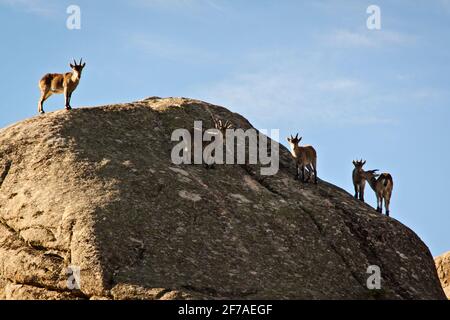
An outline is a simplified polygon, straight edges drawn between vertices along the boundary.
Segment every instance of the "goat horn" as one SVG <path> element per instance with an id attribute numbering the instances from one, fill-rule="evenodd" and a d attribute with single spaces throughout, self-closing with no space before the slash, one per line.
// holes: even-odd
<path id="1" fill-rule="evenodd" d="M 79 65 L 83 64 L 82 63 L 82 59 L 81 57 Z"/>
<path id="2" fill-rule="evenodd" d="M 75 67 L 77 64 L 76 60 L 74 58 L 73 60 Z"/>
<path id="3" fill-rule="evenodd" d="M 295 139 L 298 139 L 298 132 L 295 137 Z"/>

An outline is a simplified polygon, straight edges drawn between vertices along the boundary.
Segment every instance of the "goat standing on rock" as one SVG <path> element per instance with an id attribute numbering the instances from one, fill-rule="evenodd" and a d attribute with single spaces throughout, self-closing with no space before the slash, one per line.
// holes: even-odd
<path id="1" fill-rule="evenodd" d="M 393 188 L 393 179 L 390 173 L 375 174 L 379 170 L 371 170 L 369 171 L 363 172 L 364 177 L 368 182 L 371 187 L 375 192 L 377 200 L 377 211 L 382 213 L 382 205 L 384 200 L 385 207 L 386 211 L 386 215 L 389 216 L 390 210 L 389 211 L 390 201 L 391 197 Z"/>
<path id="2" fill-rule="evenodd" d="M 355 192 L 355 193 L 354 197 L 364 202 L 364 194 L 366 181 L 364 176 L 363 173 L 364 173 L 363 166 L 367 163 L 361 159 L 360 161 L 357 160 L 352 162 L 355 167 L 353 171 L 352 176 Z"/>
<path id="3" fill-rule="evenodd" d="M 316 185 L 318 181 L 317 174 L 317 155 L 316 151 L 312 146 L 308 145 L 303 146 L 299 146 L 299 142 L 302 140 L 302 136 L 299 139 L 298 134 L 294 137 L 290 136 L 290 139 L 288 136 L 287 140 L 291 148 L 291 153 L 293 157 L 296 164 L 296 178 L 298 179 L 300 175 L 300 169 L 302 173 L 302 181 L 306 183 L 306 172 L 305 168 L 307 168 L 311 175 L 314 171 L 314 181 Z"/>
<path id="4" fill-rule="evenodd" d="M 38 106 L 38 112 L 42 114 L 45 113 L 43 109 L 43 105 L 44 101 L 48 99 L 52 94 L 60 94 L 64 93 L 65 99 L 65 106 L 66 110 L 71 110 L 70 102 L 73 91 L 77 88 L 80 80 L 82 71 L 86 64 L 87 63 L 83 63 L 81 58 L 78 64 L 74 59 L 74 64 L 70 64 L 72 71 L 64 74 L 47 74 L 40 80 L 39 85 L 41 95 Z"/>

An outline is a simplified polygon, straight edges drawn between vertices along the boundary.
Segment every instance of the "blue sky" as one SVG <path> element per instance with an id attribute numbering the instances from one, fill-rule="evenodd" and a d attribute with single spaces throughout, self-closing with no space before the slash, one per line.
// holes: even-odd
<path id="1" fill-rule="evenodd" d="M 288 134 L 298 132 L 304 137 L 304 142 L 315 146 L 319 156 L 319 176 L 352 192 L 351 172 L 353 158 L 367 159 L 367 169 L 378 169 L 392 173 L 395 183 L 391 212 L 392 216 L 411 228 L 426 242 L 434 256 L 450 250 L 448 194 L 447 185 L 450 175 L 446 167 L 449 163 L 450 105 L 450 0 L 420 1 L 395 0 L 391 1 L 358 1 L 170 0 L 89 1 L 84 0 L 0 0 L 1 76 L 0 128 L 36 114 L 39 94 L 37 82 L 46 72 L 67 72 L 70 58 L 84 57 L 87 64 L 82 80 L 72 99 L 72 106 L 89 106 L 137 100 L 149 96 L 183 96 L 201 99 L 224 106 L 247 117 L 259 129 L 280 128 L 283 144 Z M 67 7 L 73 4 L 81 7 L 81 30 L 66 29 Z M 368 30 L 366 9 L 373 3 L 381 8 L 381 30 Z M 46 112 L 63 108 L 63 96 L 51 96 L 46 103 Z M 366 200 L 375 206 L 374 193 L 370 189 Z"/>

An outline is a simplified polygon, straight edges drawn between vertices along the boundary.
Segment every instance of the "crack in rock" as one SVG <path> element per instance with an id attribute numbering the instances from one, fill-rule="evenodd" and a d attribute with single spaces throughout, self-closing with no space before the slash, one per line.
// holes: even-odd
<path id="1" fill-rule="evenodd" d="M 8 160 L 3 170 L 1 175 L 0 176 L 0 188 L 1 188 L 8 175 L 12 165 L 12 161 L 10 160 Z"/>

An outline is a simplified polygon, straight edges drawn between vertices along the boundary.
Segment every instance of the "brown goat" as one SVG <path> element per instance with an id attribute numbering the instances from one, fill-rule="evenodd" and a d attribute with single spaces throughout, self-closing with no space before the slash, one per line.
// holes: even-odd
<path id="1" fill-rule="evenodd" d="M 212 136 L 216 137 L 213 139 L 221 139 L 222 143 L 225 143 L 226 131 L 228 129 L 233 129 L 234 125 L 228 120 L 224 121 L 217 119 L 212 116 L 212 120 L 215 128 L 207 129 L 201 128 L 192 128 L 191 133 L 191 137 L 195 137 L 195 132 L 197 129 L 199 134 L 201 131 L 201 139 L 202 137 L 201 145 L 202 155 L 205 156 L 203 153 L 205 149 L 209 146 L 211 142 L 203 139 L 207 136 L 211 137 Z M 210 169 L 214 168 L 215 164 L 211 158 L 207 157 L 207 159 L 202 159 L 206 162 L 203 164 L 206 169 Z M 191 149 L 193 153 L 195 149 L 195 140 L 192 140 Z M 220 131 L 220 135 L 217 135 L 217 131 Z M 213 130 L 216 129 L 215 133 Z M 215 155 L 213 153 L 213 158 Z"/>
<path id="2" fill-rule="evenodd" d="M 375 192 L 377 200 L 377 211 L 382 213 L 382 209 L 383 199 L 385 205 L 386 215 L 389 216 L 390 210 L 389 211 L 390 201 L 393 189 L 393 179 L 390 173 L 375 174 L 379 170 L 371 170 L 369 171 L 365 171 L 363 174 L 365 178 L 368 182 L 371 187 Z"/>
<path id="3" fill-rule="evenodd" d="M 317 170 L 317 155 L 316 151 L 312 146 L 308 145 L 303 146 L 299 146 L 299 143 L 302 139 L 302 137 L 298 138 L 298 133 L 295 137 L 291 136 L 287 138 L 287 140 L 290 146 L 292 155 L 296 164 L 296 179 L 299 179 L 301 170 L 302 174 L 302 181 L 306 183 L 306 167 L 310 173 L 314 172 L 314 183 L 316 184 L 318 183 Z"/>
<path id="4" fill-rule="evenodd" d="M 39 83 L 39 87 L 41 92 L 41 96 L 38 105 L 38 112 L 42 114 L 45 113 L 43 109 L 43 103 L 53 94 L 64 94 L 65 98 L 65 106 L 66 110 L 71 110 L 70 102 L 73 91 L 77 88 L 80 80 L 82 71 L 86 64 L 84 62 L 82 65 L 82 58 L 78 64 L 74 59 L 74 64 L 70 64 L 72 71 L 64 74 L 47 74 L 41 79 Z"/>
<path id="5" fill-rule="evenodd" d="M 233 129 L 234 127 L 234 125 L 228 120 L 227 119 L 224 123 L 221 119 L 217 120 L 216 118 L 212 117 L 212 118 L 215 128 L 221 131 L 223 138 L 225 138 L 227 129 Z"/>
<path id="6" fill-rule="evenodd" d="M 226 139 L 226 131 L 229 129 L 234 129 L 234 126 L 231 121 L 228 120 L 224 121 L 220 120 L 222 119 L 217 119 L 212 116 L 212 118 L 214 125 L 214 129 L 216 129 L 220 131 L 220 133 L 219 137 L 222 141 L 222 143 L 225 143 Z M 215 164 L 216 163 L 208 164 L 206 163 L 205 165 L 207 169 L 209 168 L 213 168 Z M 205 141 L 203 143 L 203 150 L 210 143 Z M 204 133 L 211 134 L 208 130 L 204 130 L 203 134 Z"/>
<path id="7" fill-rule="evenodd" d="M 363 175 L 364 169 L 363 171 L 363 166 L 364 166 L 366 162 L 361 159 L 360 161 L 357 160 L 352 162 L 355 167 L 352 174 L 353 183 L 355 191 L 355 193 L 354 197 L 364 202 L 364 194 L 366 181 Z"/>

